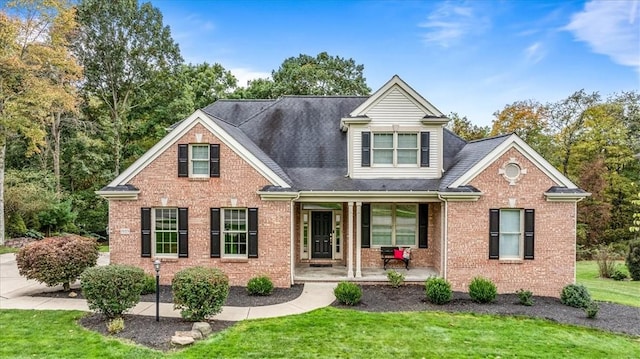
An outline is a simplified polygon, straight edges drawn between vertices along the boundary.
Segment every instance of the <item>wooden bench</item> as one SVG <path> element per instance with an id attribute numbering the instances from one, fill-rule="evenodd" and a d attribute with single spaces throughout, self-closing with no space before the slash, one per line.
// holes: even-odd
<path id="1" fill-rule="evenodd" d="M 396 258 L 395 255 L 394 251 L 397 250 L 403 250 L 403 248 L 395 247 L 380 247 L 381 257 L 383 261 L 383 267 L 386 271 L 386 267 L 389 262 L 393 260 L 400 261 L 404 262 L 405 266 L 405 267 L 408 271 L 409 261 L 410 263 L 410 258 Z"/>

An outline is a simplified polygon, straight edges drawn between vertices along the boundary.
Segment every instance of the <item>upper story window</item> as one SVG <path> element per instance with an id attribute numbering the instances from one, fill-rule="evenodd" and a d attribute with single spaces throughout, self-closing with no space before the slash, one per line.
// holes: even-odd
<path id="1" fill-rule="evenodd" d="M 220 176 L 220 144 L 178 144 L 178 177 L 203 178 Z"/>
<path id="2" fill-rule="evenodd" d="M 361 145 L 361 167 L 368 167 L 375 166 L 384 167 L 430 167 L 430 132 L 362 132 Z"/>
<path id="3" fill-rule="evenodd" d="M 373 165 L 411 165 L 418 166 L 418 137 L 417 133 L 374 133 L 372 150 L 373 156 Z"/>

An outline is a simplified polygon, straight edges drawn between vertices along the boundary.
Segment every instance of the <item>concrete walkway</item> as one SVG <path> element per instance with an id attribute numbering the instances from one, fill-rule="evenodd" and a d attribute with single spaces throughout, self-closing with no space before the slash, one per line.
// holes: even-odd
<path id="1" fill-rule="evenodd" d="M 45 291 L 60 291 L 62 287 L 48 287 L 35 281 L 26 279 L 19 275 L 14 253 L 0 255 L 0 309 L 26 309 L 49 310 L 73 310 L 90 311 L 85 299 L 37 297 L 30 296 Z M 222 312 L 211 318 L 228 321 L 238 321 L 247 319 L 268 318 L 304 313 L 312 310 L 330 305 L 335 299 L 333 293 L 336 283 L 306 283 L 300 296 L 292 301 L 275 305 L 254 307 L 238 307 L 224 306 Z M 130 314 L 156 316 L 156 304 L 152 302 L 141 302 L 126 313 Z M 160 303 L 159 311 L 161 317 L 180 317 L 180 312 L 173 309 L 173 303 Z M 97 265 L 107 265 L 109 261 L 109 253 L 101 253 Z M 79 287 L 78 282 L 71 287 Z"/>

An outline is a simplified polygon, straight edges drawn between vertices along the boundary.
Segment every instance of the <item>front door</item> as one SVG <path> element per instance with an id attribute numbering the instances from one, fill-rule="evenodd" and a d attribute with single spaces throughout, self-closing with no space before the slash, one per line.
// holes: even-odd
<path id="1" fill-rule="evenodd" d="M 332 215 L 332 211 L 312 211 L 311 216 L 312 242 L 312 258 L 332 258 Z"/>

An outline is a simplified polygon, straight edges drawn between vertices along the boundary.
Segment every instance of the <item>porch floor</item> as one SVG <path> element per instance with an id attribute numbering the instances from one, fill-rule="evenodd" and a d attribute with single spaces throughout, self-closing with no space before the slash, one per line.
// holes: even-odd
<path id="1" fill-rule="evenodd" d="M 294 283 L 327 281 L 328 282 L 350 281 L 363 282 L 388 282 L 386 272 L 382 267 L 376 268 L 362 268 L 362 277 L 347 278 L 347 270 L 346 266 L 338 265 L 334 265 L 331 267 L 311 267 L 307 264 L 296 266 L 294 276 Z M 423 282 L 428 278 L 434 276 L 438 276 L 436 269 L 432 267 L 412 267 L 408 270 L 401 268 L 388 268 L 387 270 L 393 269 L 405 276 L 405 282 Z"/>

